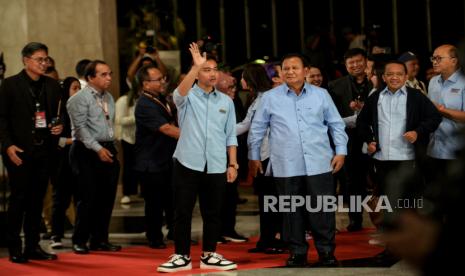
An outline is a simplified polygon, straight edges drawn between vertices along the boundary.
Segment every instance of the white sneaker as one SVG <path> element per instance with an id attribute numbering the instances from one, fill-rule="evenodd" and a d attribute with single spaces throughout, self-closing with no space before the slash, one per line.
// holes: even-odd
<path id="1" fill-rule="evenodd" d="M 174 254 L 169 257 L 169 260 L 165 263 L 161 264 L 157 269 L 158 272 L 164 272 L 168 273 L 173 272 L 188 270 L 192 269 L 191 257 L 185 257 L 187 256 L 176 254 Z"/>
<path id="2" fill-rule="evenodd" d="M 209 253 L 206 255 L 202 255 L 200 259 L 200 268 L 203 269 L 209 269 L 226 270 L 230 270 L 237 269 L 237 264 L 224 258 L 223 256 L 214 252 L 213 253 Z"/>
<path id="3" fill-rule="evenodd" d="M 129 196 L 123 196 L 120 201 L 121 204 L 127 204 L 131 203 L 131 200 Z"/>

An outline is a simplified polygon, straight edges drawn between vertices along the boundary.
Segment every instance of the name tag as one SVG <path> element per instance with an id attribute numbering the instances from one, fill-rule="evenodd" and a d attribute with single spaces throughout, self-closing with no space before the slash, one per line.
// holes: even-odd
<path id="1" fill-rule="evenodd" d="M 224 109 L 219 109 L 219 112 L 222 113 L 226 113 L 226 110 Z"/>
<path id="2" fill-rule="evenodd" d="M 45 111 L 38 111 L 40 112 L 35 112 L 35 128 L 46 128 L 47 126 L 46 120 L 46 116 Z"/>
<path id="3" fill-rule="evenodd" d="M 453 93 L 459 93 L 461 89 L 457 88 L 451 88 L 450 92 Z"/>

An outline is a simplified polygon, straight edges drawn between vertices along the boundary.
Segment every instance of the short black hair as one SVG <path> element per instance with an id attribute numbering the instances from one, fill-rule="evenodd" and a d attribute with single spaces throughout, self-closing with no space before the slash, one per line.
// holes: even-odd
<path id="1" fill-rule="evenodd" d="M 284 55 L 282 59 L 280 63 L 281 67 L 284 61 L 284 60 L 292 58 L 296 58 L 300 59 L 303 65 L 303 67 L 308 67 L 309 65 L 309 63 L 307 59 L 303 54 L 297 53 L 291 53 Z"/>
<path id="2" fill-rule="evenodd" d="M 344 55 L 344 61 L 346 61 L 348 59 L 358 55 L 362 55 L 365 58 L 367 58 L 367 54 L 366 51 L 360 48 L 352 48 L 348 50 L 347 50 Z"/>
<path id="3" fill-rule="evenodd" d="M 389 60 L 391 61 L 387 61 L 384 65 L 384 72 L 386 71 L 386 67 L 390 64 L 396 64 L 401 65 L 404 69 L 404 70 L 407 75 L 407 67 L 404 62 L 403 62 L 396 60 Z"/>
<path id="4" fill-rule="evenodd" d="M 103 64 L 107 65 L 107 63 L 101 60 L 94 60 L 90 62 L 89 62 L 85 68 L 85 71 L 84 76 L 86 81 L 89 81 L 90 76 L 91 77 L 95 77 L 96 75 L 96 66 L 99 64 Z"/>
<path id="5" fill-rule="evenodd" d="M 85 74 L 85 72 L 86 66 L 92 61 L 88 59 L 83 59 L 79 61 L 78 62 L 75 67 L 75 69 L 76 73 L 79 78 L 84 76 Z"/>
<path id="6" fill-rule="evenodd" d="M 138 84 L 138 85 L 142 86 L 143 81 L 147 81 L 149 78 L 149 72 L 147 72 L 151 69 L 155 69 L 159 70 L 157 66 L 153 64 L 148 64 L 150 65 L 145 65 L 140 68 L 137 72 L 135 76 L 135 79 Z"/>
<path id="7" fill-rule="evenodd" d="M 29 57 L 33 55 L 36 51 L 42 50 L 46 52 L 48 55 L 48 48 L 45 44 L 38 42 L 31 42 L 27 44 L 26 44 L 22 50 L 21 53 L 23 58 L 24 57 Z"/>

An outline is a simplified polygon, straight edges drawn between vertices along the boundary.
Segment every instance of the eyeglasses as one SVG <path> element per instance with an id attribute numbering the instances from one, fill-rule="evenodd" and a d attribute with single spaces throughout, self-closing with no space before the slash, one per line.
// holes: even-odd
<path id="1" fill-rule="evenodd" d="M 166 82 L 167 79 L 166 76 L 162 76 L 162 77 L 155 79 L 149 79 L 145 81 L 154 82 Z"/>
<path id="2" fill-rule="evenodd" d="M 453 59 L 451 58 L 455 58 L 457 57 L 452 57 L 448 56 L 450 57 L 444 56 L 445 57 L 437 56 L 431 56 L 430 59 L 431 62 L 435 62 L 439 63 L 443 60 L 442 59 L 446 58 Z"/>
<path id="3" fill-rule="evenodd" d="M 49 57 L 38 57 L 36 58 L 32 57 L 28 57 L 28 58 L 33 60 L 38 63 L 41 64 L 49 62 L 50 58 L 49 60 Z"/>

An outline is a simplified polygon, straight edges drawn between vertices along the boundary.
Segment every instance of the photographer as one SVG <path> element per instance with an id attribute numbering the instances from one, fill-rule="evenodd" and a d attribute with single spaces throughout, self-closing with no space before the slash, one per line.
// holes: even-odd
<path id="1" fill-rule="evenodd" d="M 158 52 L 156 48 L 152 46 L 148 46 L 144 43 L 141 42 L 139 45 L 139 48 L 137 52 L 137 56 L 135 58 L 131 63 L 128 69 L 126 80 L 129 87 L 131 87 L 132 82 L 138 69 L 145 65 L 154 64 L 160 70 L 163 75 L 167 75 L 167 69 L 165 65 L 159 56 Z"/>

